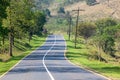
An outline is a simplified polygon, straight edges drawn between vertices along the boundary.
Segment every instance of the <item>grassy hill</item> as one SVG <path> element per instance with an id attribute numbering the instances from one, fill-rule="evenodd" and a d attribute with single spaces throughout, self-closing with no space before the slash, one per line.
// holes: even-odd
<path id="1" fill-rule="evenodd" d="M 98 3 L 100 3 L 92 6 L 87 5 L 85 1 L 80 1 L 76 3 L 77 2 L 70 4 L 68 4 L 64 6 L 61 4 L 65 4 L 64 0 L 63 2 L 58 0 L 53 3 L 52 4 L 49 8 L 52 12 L 52 15 L 56 15 L 57 14 L 57 10 L 59 6 L 60 6 L 64 7 L 66 11 L 70 11 L 73 17 L 74 16 L 75 16 L 76 13 L 71 11 L 79 8 L 78 7 L 80 7 L 80 8 L 86 10 L 81 12 L 80 13 L 80 18 L 83 20 L 95 20 L 100 18 L 111 17 L 118 19 L 120 19 L 120 13 L 119 15 L 120 11 L 120 7 L 119 9 L 120 5 L 119 6 L 120 2 L 119 0 L 109 0 L 109 2 L 106 0 L 97 0 Z"/>
<path id="2" fill-rule="evenodd" d="M 80 8 L 86 10 L 82 12 L 80 12 L 81 19 L 82 18 L 84 20 L 95 20 L 99 18 L 110 17 L 111 17 L 115 18 L 120 19 L 120 13 L 119 15 L 120 9 L 119 10 L 120 4 L 119 6 L 120 2 L 120 1 L 116 0 L 110 0 L 108 4 L 108 2 L 104 0 L 101 0 L 97 2 L 100 3 L 93 6 L 89 6 L 85 3 L 87 2 L 82 2 L 76 3 L 72 5 L 66 6 L 65 9 L 67 11 L 71 11 L 75 9 L 78 9 L 79 6 Z M 74 15 L 76 14 L 72 12 L 73 17 Z"/>

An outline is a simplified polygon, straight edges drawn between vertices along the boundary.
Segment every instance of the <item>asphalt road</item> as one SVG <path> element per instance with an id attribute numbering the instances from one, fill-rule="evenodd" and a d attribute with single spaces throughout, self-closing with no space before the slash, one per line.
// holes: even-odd
<path id="1" fill-rule="evenodd" d="M 66 48 L 65 41 L 63 37 L 64 36 L 58 35 L 49 35 L 45 43 L 42 47 L 40 47 L 31 54 L 25 58 L 17 65 L 11 70 L 6 74 L 0 78 L 0 80 L 107 80 L 107 79 L 103 77 L 88 71 L 78 67 L 68 62 L 64 56 L 64 53 Z"/>

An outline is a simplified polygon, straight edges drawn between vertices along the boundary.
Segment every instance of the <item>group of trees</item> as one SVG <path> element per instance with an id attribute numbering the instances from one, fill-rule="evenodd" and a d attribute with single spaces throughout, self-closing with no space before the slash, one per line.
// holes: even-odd
<path id="1" fill-rule="evenodd" d="M 57 12 L 57 13 L 61 13 L 65 14 L 65 9 L 62 7 L 60 7 L 58 11 Z"/>
<path id="2" fill-rule="evenodd" d="M 96 46 L 97 51 L 96 54 L 98 58 L 100 61 L 104 60 L 101 55 L 103 54 L 101 53 L 104 53 L 111 56 L 112 57 L 117 58 L 117 56 L 115 54 L 116 50 L 117 52 L 116 48 L 115 43 L 117 43 L 116 41 L 118 40 L 120 35 L 119 34 L 120 29 L 120 25 L 118 24 L 116 20 L 109 18 L 105 19 L 103 19 L 97 20 L 98 21 L 92 23 L 90 22 L 83 22 L 79 24 L 78 30 L 78 34 L 79 36 L 83 36 L 83 37 L 87 42 L 88 38 L 89 40 L 91 39 L 90 45 L 91 43 L 95 48 Z"/>
<path id="3" fill-rule="evenodd" d="M 91 6 L 96 4 L 97 2 L 97 0 L 63 0 L 65 1 L 60 0 L 62 1 L 62 4 L 60 5 L 65 6 L 70 5 L 76 3 L 77 2 L 84 1 L 88 4 L 86 5 L 90 5 Z"/>
<path id="4" fill-rule="evenodd" d="M 96 4 L 96 0 L 86 0 L 87 5 L 93 6 L 92 5 Z"/>
<path id="5" fill-rule="evenodd" d="M 8 40 L 9 38 L 9 52 L 10 56 L 13 56 L 12 51 L 12 47 L 14 44 L 14 40 L 15 38 L 22 39 L 25 37 L 28 37 L 29 43 L 31 39 L 34 34 L 38 35 L 42 33 L 43 27 L 46 21 L 46 17 L 44 13 L 42 12 L 44 11 L 39 11 L 35 9 L 35 1 L 33 0 L 0 0 L 0 42 L 3 42 L 1 43 L 0 44 L 0 52 L 4 52 L 2 50 L 2 48 Z"/>
<path id="6" fill-rule="evenodd" d="M 116 58 L 115 51 L 116 53 L 115 44 L 116 40 L 120 37 L 117 36 L 120 36 L 120 35 L 116 34 L 119 33 L 120 27 L 116 20 L 112 19 L 104 19 L 96 21 L 96 23 L 95 23 L 97 27 L 97 30 L 96 35 L 94 39 L 95 40 L 94 43 L 98 49 L 99 54 L 98 52 L 99 57 L 101 57 L 101 53 L 100 49 L 105 53 L 111 56 Z"/>
<path id="7" fill-rule="evenodd" d="M 36 0 L 35 5 L 36 3 L 36 8 L 39 10 L 46 8 L 47 8 L 55 1 L 53 0 Z"/>
<path id="8" fill-rule="evenodd" d="M 65 6 L 76 3 L 76 2 L 85 1 L 83 0 L 64 0 L 63 6 Z"/>

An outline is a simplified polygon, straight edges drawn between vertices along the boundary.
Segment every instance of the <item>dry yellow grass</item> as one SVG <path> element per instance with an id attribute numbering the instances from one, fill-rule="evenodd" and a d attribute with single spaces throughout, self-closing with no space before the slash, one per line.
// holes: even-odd
<path id="1" fill-rule="evenodd" d="M 66 11 L 71 11 L 75 9 L 78 9 L 79 6 L 80 8 L 85 10 L 86 11 L 82 11 L 81 10 L 80 15 L 83 20 L 95 20 L 101 18 L 107 17 L 111 17 L 115 18 L 120 19 L 120 13 L 119 15 L 120 11 L 120 8 L 119 10 L 120 4 L 119 6 L 120 2 L 119 0 L 110 0 L 109 3 L 109 5 L 107 1 L 103 0 L 103 2 L 99 1 L 99 4 L 92 6 L 85 5 L 87 4 L 84 2 L 75 3 L 75 4 L 67 6 L 65 8 Z M 74 15 L 76 14 L 72 12 L 73 17 Z"/>
<path id="2" fill-rule="evenodd" d="M 71 11 L 72 17 L 73 16 L 77 15 L 76 14 L 75 12 L 72 12 L 72 10 L 78 9 L 79 6 L 80 8 L 85 10 L 86 11 L 81 11 L 80 14 L 81 19 L 84 20 L 95 20 L 100 18 L 111 17 L 118 19 L 120 19 L 120 0 L 109 0 L 109 4 L 107 0 L 96 0 L 100 3 L 98 4 L 93 6 L 89 6 L 85 3 L 87 2 L 81 2 L 75 3 L 71 5 L 65 6 L 65 10 L 67 11 Z M 59 7 L 59 3 L 57 2 L 58 3 L 54 3 L 48 8 L 53 12 L 50 14 L 55 15 L 57 14 L 57 8 Z"/>
<path id="3" fill-rule="evenodd" d="M 6 61 L 11 58 L 9 55 L 10 54 L 0 54 L 0 58 L 3 62 Z"/>
<path id="4" fill-rule="evenodd" d="M 111 17 L 118 19 L 120 19 L 120 0 L 109 0 L 109 3 L 108 0 L 97 0 L 99 4 L 92 6 L 88 6 L 85 1 L 83 2 L 80 1 L 80 2 L 72 4 L 73 5 L 69 5 L 64 7 L 65 9 L 65 11 L 70 11 L 72 16 L 74 16 L 72 17 L 76 16 L 76 13 L 71 11 L 79 8 L 77 7 L 81 7 L 80 8 L 85 10 L 86 11 L 81 11 L 80 14 L 80 18 L 83 20 L 97 20 L 98 19 L 108 17 L 106 18 Z M 48 8 L 52 11 L 51 14 L 53 15 L 57 15 L 57 8 L 61 5 L 59 4 L 63 4 L 59 2 L 55 2 Z"/>

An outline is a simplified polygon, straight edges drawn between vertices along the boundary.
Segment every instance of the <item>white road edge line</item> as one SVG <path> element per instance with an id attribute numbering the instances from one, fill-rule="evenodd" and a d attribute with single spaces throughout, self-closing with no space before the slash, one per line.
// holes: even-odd
<path id="1" fill-rule="evenodd" d="M 44 66 L 51 79 L 51 80 L 55 80 L 51 73 L 48 69 L 45 63 L 45 58 L 47 55 L 52 49 L 56 43 L 56 37 L 55 35 L 55 39 L 54 43 L 51 48 L 47 51 L 43 57 L 42 63 L 43 61 L 43 66 Z"/>
<path id="2" fill-rule="evenodd" d="M 65 46 L 64 55 L 65 59 L 71 64 L 75 66 L 83 69 L 87 71 L 97 75 L 102 77 L 108 80 L 112 80 L 111 79 L 107 77 L 93 71 L 87 69 L 81 66 L 77 65 L 73 63 L 69 60 L 68 59 L 66 56 L 67 48 L 67 44 L 65 38 L 63 38 L 65 42 Z"/>

